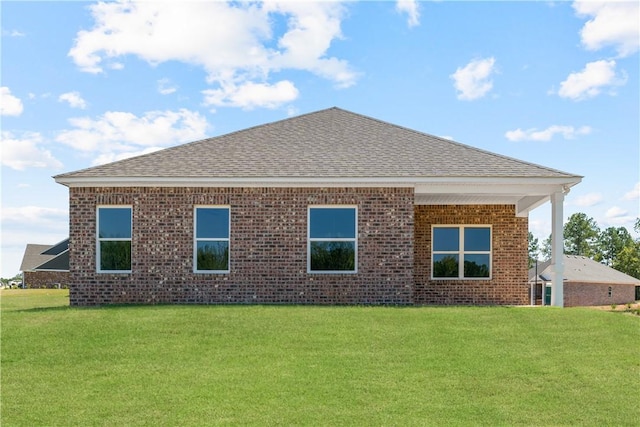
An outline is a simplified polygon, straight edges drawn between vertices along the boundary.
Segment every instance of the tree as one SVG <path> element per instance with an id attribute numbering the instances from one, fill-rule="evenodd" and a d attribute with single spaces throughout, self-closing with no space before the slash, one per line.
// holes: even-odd
<path id="1" fill-rule="evenodd" d="M 565 226 L 563 235 L 564 239 L 565 253 L 571 255 L 579 255 L 593 258 L 597 252 L 597 242 L 600 231 L 594 219 L 589 217 L 583 213 L 575 213 L 570 216 L 568 221 Z"/>
<path id="2" fill-rule="evenodd" d="M 617 270 L 636 278 L 640 280 L 640 239 L 632 242 L 623 248 L 613 261 L 612 267 Z"/>
<path id="3" fill-rule="evenodd" d="M 628 230 L 624 227 L 608 227 L 599 234 L 597 241 L 597 252 L 595 255 L 594 259 L 607 265 L 612 266 L 617 257 L 625 247 L 633 244 L 633 239 Z"/>
<path id="4" fill-rule="evenodd" d="M 540 252 L 544 260 L 548 260 L 551 259 L 552 245 L 552 236 L 550 235 L 543 241 L 542 246 Z"/>
<path id="5" fill-rule="evenodd" d="M 540 253 L 540 247 L 539 240 L 530 232 L 528 232 L 528 249 L 529 259 L 528 264 L 529 268 L 533 267 L 538 260 Z"/>

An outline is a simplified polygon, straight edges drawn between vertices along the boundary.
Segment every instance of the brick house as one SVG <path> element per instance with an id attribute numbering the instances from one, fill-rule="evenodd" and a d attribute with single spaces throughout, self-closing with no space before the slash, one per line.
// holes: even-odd
<path id="1" fill-rule="evenodd" d="M 638 291 L 640 287 L 640 280 L 584 256 L 564 255 L 564 306 L 593 306 L 630 303 L 636 300 Z M 541 296 L 541 290 L 551 286 L 551 279 L 548 261 L 538 265 L 537 269 L 533 268 L 529 270 L 529 277 L 530 283 L 537 287 L 537 294 Z M 540 298 L 540 304 L 549 304 L 548 300 Z"/>
<path id="2" fill-rule="evenodd" d="M 55 181 L 69 187 L 70 210 L 70 299 L 72 306 L 120 303 L 203 303 L 368 304 L 529 304 L 527 257 L 528 211 L 551 199 L 555 241 L 561 240 L 563 196 L 582 177 L 499 155 L 336 108 L 327 109 L 115 162 L 56 176 Z M 562 261 L 553 270 L 562 286 Z"/>
<path id="3" fill-rule="evenodd" d="M 70 281 L 69 272 L 69 240 L 67 239 L 54 245 L 27 244 L 20 268 L 22 272 L 22 286 L 25 288 L 67 288 Z"/>

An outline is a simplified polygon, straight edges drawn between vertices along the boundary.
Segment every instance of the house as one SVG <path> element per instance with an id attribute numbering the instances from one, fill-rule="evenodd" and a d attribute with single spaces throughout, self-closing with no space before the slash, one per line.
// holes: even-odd
<path id="1" fill-rule="evenodd" d="M 640 288 L 640 280 L 584 256 L 564 255 L 564 306 L 592 306 L 629 303 L 637 300 L 637 292 Z M 541 300 L 541 288 L 547 289 L 551 287 L 550 263 L 547 261 L 529 270 L 529 283 L 538 288 L 536 292 L 541 304 L 549 304 L 548 290 L 545 294 L 546 298 Z"/>
<path id="2" fill-rule="evenodd" d="M 562 305 L 562 259 L 555 248 L 562 248 L 562 212 L 564 196 L 582 177 L 492 153 L 341 109 L 330 108 L 131 158 L 53 177 L 70 190 L 70 301 L 72 305 L 127 303 L 410 304 L 529 304 L 527 257 L 528 211 L 551 199 L 552 207 L 555 305 Z"/>
<path id="3" fill-rule="evenodd" d="M 23 281 L 22 286 L 26 288 L 66 288 L 70 282 L 69 273 L 69 239 L 66 239 L 54 245 L 27 244 L 20 268 L 23 274 Z"/>

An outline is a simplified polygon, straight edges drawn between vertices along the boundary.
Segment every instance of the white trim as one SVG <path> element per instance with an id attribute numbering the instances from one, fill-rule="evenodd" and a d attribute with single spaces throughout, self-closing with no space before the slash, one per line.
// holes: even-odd
<path id="1" fill-rule="evenodd" d="M 342 204 L 323 204 L 321 205 L 308 205 L 307 210 L 307 274 L 358 274 L 358 205 Z M 311 216 L 310 218 L 311 209 L 354 209 L 355 218 L 354 219 L 354 238 L 311 238 Z M 333 242 L 337 241 L 352 242 L 354 243 L 354 270 L 311 270 L 311 245 L 312 241 L 320 242 L 323 241 Z"/>
<path id="2" fill-rule="evenodd" d="M 133 205 L 106 205 L 102 204 L 96 206 L 96 225 L 95 229 L 96 243 L 96 272 L 100 274 L 128 274 L 132 273 L 132 267 L 128 270 L 102 270 L 101 267 L 100 257 L 101 253 L 100 248 L 100 243 L 103 241 L 126 241 L 130 242 L 131 248 L 131 256 L 130 263 L 133 264 Z M 102 239 L 99 237 L 100 219 L 100 214 L 99 216 L 100 209 L 122 209 L 124 208 L 129 209 L 131 216 L 131 228 L 130 232 L 131 236 L 130 238 L 114 238 Z"/>
<path id="3" fill-rule="evenodd" d="M 431 270 L 431 280 L 441 280 L 445 281 L 458 280 L 480 280 L 485 281 L 492 280 L 493 266 L 493 227 L 489 224 L 431 224 L 431 252 L 430 256 Z M 488 228 L 490 232 L 489 251 L 464 251 L 464 228 Z M 458 251 L 434 251 L 434 228 L 457 228 L 459 231 L 459 247 Z M 454 254 L 458 255 L 458 277 L 434 277 L 434 271 L 433 260 L 434 254 Z M 489 255 L 489 277 L 464 277 L 464 254 L 475 255 Z"/>
<path id="4" fill-rule="evenodd" d="M 129 187 L 133 186 L 152 187 L 192 187 L 196 186 L 207 187 L 346 187 L 416 187 L 416 192 L 423 192 L 420 186 L 437 184 L 452 185 L 461 185 L 462 190 L 468 190 L 469 185 L 487 184 L 530 185 L 537 184 L 546 185 L 572 186 L 579 183 L 582 178 L 577 176 L 555 177 L 410 177 L 270 177 L 133 177 L 71 177 L 59 176 L 54 178 L 57 183 L 73 187 Z M 424 192 L 430 192 L 428 187 Z"/>
<path id="5" fill-rule="evenodd" d="M 231 205 L 194 205 L 193 210 L 193 272 L 197 274 L 227 274 L 230 272 L 231 256 L 231 246 L 230 242 L 231 232 Z M 228 227 L 227 238 L 198 238 L 196 233 L 197 223 L 197 209 L 226 209 L 228 212 Z M 197 245 L 199 241 L 203 241 L 222 242 L 226 241 L 228 246 L 228 251 L 227 270 L 197 270 Z"/>

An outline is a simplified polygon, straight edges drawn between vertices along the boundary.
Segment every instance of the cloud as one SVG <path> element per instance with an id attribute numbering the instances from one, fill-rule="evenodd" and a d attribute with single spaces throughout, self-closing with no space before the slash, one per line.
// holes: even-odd
<path id="1" fill-rule="evenodd" d="M 629 215 L 628 211 L 617 206 L 613 206 L 605 212 L 605 223 L 610 226 L 623 226 L 631 224 L 635 219 L 634 215 Z"/>
<path id="2" fill-rule="evenodd" d="M 640 23 L 638 19 L 640 12 L 640 4 L 636 1 L 574 1 L 573 7 L 579 17 L 591 17 L 585 24 L 580 32 L 582 44 L 589 50 L 599 50 L 606 46 L 612 46 L 617 50 L 619 57 L 627 57 L 640 49 Z"/>
<path id="3" fill-rule="evenodd" d="M 248 110 L 258 107 L 271 108 L 276 108 L 281 105 L 294 100 L 298 97 L 298 89 L 289 81 L 285 80 L 272 85 L 264 83 L 258 83 L 248 82 L 240 86 L 228 85 L 220 89 L 202 91 L 205 96 L 204 104 L 210 106 L 227 106 L 238 107 Z"/>
<path id="4" fill-rule="evenodd" d="M 38 133 L 24 133 L 20 137 L 6 131 L 2 133 L 2 145 L 1 149 L 2 155 L 2 165 L 9 167 L 15 170 L 24 170 L 31 167 L 36 168 L 44 168 L 59 169 L 63 167 L 62 163 L 53 156 L 49 150 L 38 147 L 43 144 L 43 137 Z"/>
<path id="5" fill-rule="evenodd" d="M 58 99 L 59 102 L 66 102 L 73 108 L 86 109 L 87 105 L 86 101 L 82 98 L 79 92 L 73 91 L 74 92 L 69 92 L 61 94 Z"/>
<path id="6" fill-rule="evenodd" d="M 474 60 L 463 67 L 459 67 L 450 77 L 454 80 L 454 85 L 458 93 L 457 98 L 463 100 L 473 100 L 481 98 L 485 95 L 492 89 L 493 83 L 490 77 L 495 71 L 495 58 L 491 57 L 490 58 Z"/>
<path id="7" fill-rule="evenodd" d="M 402 13 L 406 13 L 408 17 L 407 24 L 409 27 L 413 27 L 419 25 L 419 19 L 420 15 L 417 1 L 413 0 L 396 0 L 396 11 Z"/>
<path id="8" fill-rule="evenodd" d="M 350 87 L 358 77 L 347 61 L 327 55 L 332 42 L 341 38 L 341 22 L 346 14 L 345 6 L 337 2 L 157 2 L 135 1 L 131 2 L 101 2 L 88 7 L 95 21 L 91 30 L 79 31 L 69 55 L 78 67 L 84 72 L 99 73 L 111 66 L 123 67 L 122 59 L 131 54 L 153 65 L 169 61 L 177 61 L 202 67 L 206 71 L 208 83 L 215 85 L 220 94 L 238 95 L 235 90 L 227 91 L 228 87 L 245 87 L 247 83 L 256 83 L 255 90 L 274 85 L 268 82 L 271 74 L 287 69 L 306 71 L 331 81 L 338 87 Z M 225 105 L 235 105 L 236 101 L 231 99 L 221 101 Z M 279 96 L 278 91 L 268 93 Z M 286 29 L 280 30 L 282 22 Z"/>
<path id="9" fill-rule="evenodd" d="M 152 148 L 159 148 L 200 139 L 205 137 L 209 127 L 207 120 L 197 112 L 193 112 L 186 109 L 181 109 L 177 111 L 156 111 L 146 112 L 143 116 L 139 117 L 131 113 L 125 112 L 110 111 L 94 119 L 86 117 L 70 118 L 69 122 L 75 129 L 62 131 L 56 138 L 57 141 L 70 146 L 79 151 L 92 154 L 97 153 L 101 155 L 96 161 L 117 157 L 124 154 Z"/>
<path id="10" fill-rule="evenodd" d="M 177 86 L 169 84 L 171 83 L 169 79 L 168 78 L 164 78 L 157 81 L 158 88 L 158 92 L 163 95 L 166 95 L 174 93 L 177 91 Z"/>
<path id="11" fill-rule="evenodd" d="M 509 140 L 514 142 L 521 141 L 549 141 L 557 134 L 562 135 L 564 139 L 573 139 L 579 135 L 586 135 L 591 132 L 591 128 L 588 126 L 583 126 L 579 128 L 575 128 L 572 126 L 553 125 L 543 130 L 539 130 L 535 128 L 525 130 L 519 129 L 505 132 L 505 137 Z"/>
<path id="12" fill-rule="evenodd" d="M 1 218 L 2 222 L 21 223 L 27 225 L 32 225 L 35 223 L 42 226 L 43 222 L 52 223 L 56 223 L 62 219 L 66 219 L 68 215 L 68 211 L 63 209 L 29 205 L 31 206 L 13 207 L 3 207 L 1 214 Z"/>
<path id="13" fill-rule="evenodd" d="M 624 200 L 635 200 L 640 199 L 640 182 L 639 182 L 637 183 L 636 183 L 633 189 L 624 194 L 623 199 Z"/>
<path id="14" fill-rule="evenodd" d="M 18 116 L 22 114 L 23 110 L 23 106 L 22 101 L 18 98 L 12 95 L 10 89 L 5 86 L 0 87 L 0 115 L 5 116 Z"/>
<path id="15" fill-rule="evenodd" d="M 576 206 L 583 207 L 589 207 L 597 205 L 603 201 L 603 195 L 600 193 L 588 193 L 584 195 L 575 198 L 572 204 Z"/>
<path id="16" fill-rule="evenodd" d="M 568 98 L 578 101 L 597 96 L 604 90 L 609 89 L 609 93 L 614 93 L 613 89 L 626 83 L 627 78 L 625 74 L 617 75 L 615 69 L 617 63 L 613 60 L 601 60 L 593 62 L 587 63 L 582 71 L 573 73 L 568 76 L 566 80 L 562 82 L 558 95 L 564 98 Z"/>
<path id="17" fill-rule="evenodd" d="M 24 32 L 14 29 L 10 30 L 2 30 L 2 36 L 15 37 L 23 37 L 27 35 Z"/>

